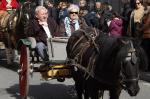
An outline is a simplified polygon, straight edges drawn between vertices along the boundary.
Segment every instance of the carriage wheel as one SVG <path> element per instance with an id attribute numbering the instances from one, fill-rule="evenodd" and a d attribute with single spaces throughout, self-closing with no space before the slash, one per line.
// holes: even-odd
<path id="1" fill-rule="evenodd" d="M 21 48 L 20 55 L 21 53 L 20 60 L 20 66 L 19 79 L 19 83 L 20 91 L 21 99 L 27 99 L 28 92 L 29 88 L 29 49 L 26 45 L 22 45 Z"/>

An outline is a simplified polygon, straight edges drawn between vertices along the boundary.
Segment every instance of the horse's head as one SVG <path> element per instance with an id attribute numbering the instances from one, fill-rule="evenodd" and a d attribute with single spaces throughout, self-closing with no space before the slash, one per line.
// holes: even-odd
<path id="1" fill-rule="evenodd" d="M 133 41 L 132 40 L 127 38 L 128 39 L 123 39 L 119 40 L 121 41 L 120 47 L 121 45 L 121 48 L 118 55 L 119 55 L 118 59 L 116 60 L 119 61 L 121 65 L 120 69 L 121 83 L 121 84 L 125 90 L 128 90 L 126 91 L 130 94 L 128 95 L 135 96 L 136 96 L 139 91 L 139 89 L 140 89 L 138 84 L 139 78 L 139 67 L 140 57 L 138 53 L 137 49 L 134 45 Z"/>

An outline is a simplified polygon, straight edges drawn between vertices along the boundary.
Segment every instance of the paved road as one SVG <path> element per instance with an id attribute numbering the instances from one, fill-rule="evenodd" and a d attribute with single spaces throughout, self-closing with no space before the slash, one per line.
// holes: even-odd
<path id="1" fill-rule="evenodd" d="M 30 86 L 29 95 L 29 99 L 77 99 L 75 90 L 74 89 L 74 81 L 71 79 L 66 79 L 66 81 L 64 82 L 58 82 L 57 80 L 53 80 L 45 81 L 41 80 L 41 77 L 39 73 L 34 73 L 33 76 L 33 78 L 30 78 Z M 0 99 L 19 99 L 19 94 L 18 75 L 16 72 L 17 65 L 11 66 L 11 67 L 7 65 L 2 65 L 2 63 L 0 63 Z M 150 95 L 150 85 L 149 83 L 144 81 L 140 81 L 140 87 L 141 89 L 139 94 L 135 97 L 130 97 L 126 92 L 122 91 L 122 93 L 120 99 L 149 99 Z M 108 92 L 105 92 L 104 99 L 108 99 Z"/>

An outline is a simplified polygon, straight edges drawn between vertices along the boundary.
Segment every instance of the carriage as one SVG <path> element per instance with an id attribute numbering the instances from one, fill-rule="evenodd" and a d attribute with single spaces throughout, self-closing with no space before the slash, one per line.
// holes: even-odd
<path id="1" fill-rule="evenodd" d="M 20 66 L 18 70 L 19 78 L 20 92 L 20 96 L 21 94 L 22 99 L 26 99 L 28 91 L 29 85 L 29 75 L 32 75 L 34 71 L 35 72 L 39 72 L 44 80 L 56 79 L 60 82 L 62 82 L 66 79 L 64 78 L 71 78 L 72 76 L 71 72 L 72 68 L 67 62 L 66 46 L 68 39 L 69 38 L 63 37 L 54 37 L 56 38 L 51 38 L 47 40 L 48 46 L 48 51 L 50 60 L 48 64 L 36 64 L 40 66 L 35 66 L 35 64 L 33 64 L 37 61 L 31 61 L 31 53 L 33 48 L 32 47 L 31 42 L 27 39 L 21 39 L 18 44 L 18 46 L 20 49 Z M 33 58 L 36 56 L 32 57 Z"/>

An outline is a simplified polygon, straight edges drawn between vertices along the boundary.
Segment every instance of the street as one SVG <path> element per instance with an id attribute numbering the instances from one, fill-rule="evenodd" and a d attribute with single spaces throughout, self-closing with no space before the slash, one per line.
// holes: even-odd
<path id="1" fill-rule="evenodd" d="M 33 77 L 29 79 L 29 93 L 28 95 L 29 99 L 77 99 L 76 95 L 76 91 L 74 89 L 74 81 L 70 78 L 71 79 L 66 79 L 65 82 L 59 82 L 55 79 L 47 81 L 43 80 L 42 79 L 40 73 L 33 73 Z M 19 94 L 18 75 L 16 71 L 17 69 L 17 64 L 15 64 L 12 66 L 4 65 L 4 63 L 2 62 L 0 62 L 0 74 L 1 72 L 0 79 L 0 99 L 20 99 Z M 150 95 L 150 83 L 146 82 L 147 81 L 140 80 L 139 82 L 140 86 L 140 90 L 139 94 L 135 97 L 131 97 L 123 90 L 121 94 L 120 99 L 149 99 Z M 108 99 L 108 92 L 106 91 L 103 99 Z"/>

